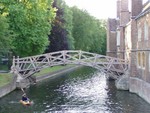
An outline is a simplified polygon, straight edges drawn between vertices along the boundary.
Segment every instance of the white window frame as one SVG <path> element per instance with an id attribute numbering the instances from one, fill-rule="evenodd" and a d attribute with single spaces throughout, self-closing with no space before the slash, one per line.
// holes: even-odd
<path id="1" fill-rule="evenodd" d="M 120 31 L 118 29 L 117 34 L 117 46 L 120 46 Z"/>
<path id="2" fill-rule="evenodd" d="M 144 26 L 144 40 L 148 40 L 148 27 L 149 29 L 148 23 L 149 22 L 145 21 Z"/>

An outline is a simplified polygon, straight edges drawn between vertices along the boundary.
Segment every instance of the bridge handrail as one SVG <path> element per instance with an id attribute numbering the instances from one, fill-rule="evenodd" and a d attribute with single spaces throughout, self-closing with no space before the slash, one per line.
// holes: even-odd
<path id="1" fill-rule="evenodd" d="M 119 59 L 115 57 L 106 56 L 104 55 L 100 55 L 96 53 L 92 53 L 84 51 L 78 50 L 65 50 L 61 51 L 53 52 L 51 53 L 47 53 L 39 55 L 30 56 L 21 58 L 18 56 L 20 61 L 21 60 L 27 59 L 31 57 L 38 57 L 42 56 L 40 57 L 45 56 L 48 54 L 52 55 L 60 53 L 65 53 L 63 52 L 68 53 L 86 53 L 90 55 L 97 55 L 105 58 L 106 57 L 112 59 L 113 58 L 115 60 L 119 60 L 124 62 L 128 62 L 128 60 L 122 59 L 119 58 Z M 14 59 L 17 60 L 17 58 Z"/>
<path id="2" fill-rule="evenodd" d="M 46 67 L 58 65 L 65 64 L 77 64 L 94 67 L 95 68 L 100 70 L 104 70 L 106 72 L 112 73 L 110 72 L 115 71 L 118 73 L 124 73 L 126 69 L 127 71 L 128 65 L 128 61 L 123 59 L 120 59 L 112 57 L 101 55 L 94 53 L 87 52 L 79 50 L 62 50 L 64 51 L 60 51 L 49 53 L 44 54 L 40 55 L 31 56 L 22 58 L 17 57 L 16 59 L 14 56 L 13 60 L 12 71 L 14 71 L 14 69 L 20 74 L 22 74 L 22 76 L 31 76 L 26 74 L 30 74 L 26 72 L 32 69 L 33 73 L 36 72 L 36 71 Z M 26 71 L 23 73 L 21 72 Z"/>

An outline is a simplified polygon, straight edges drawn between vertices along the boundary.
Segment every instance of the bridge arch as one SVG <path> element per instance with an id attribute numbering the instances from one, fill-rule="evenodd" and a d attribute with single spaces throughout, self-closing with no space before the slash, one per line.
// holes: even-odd
<path id="1" fill-rule="evenodd" d="M 87 52 L 79 50 L 63 50 L 65 51 L 60 51 L 44 54 L 33 56 L 21 58 L 17 57 L 16 59 L 14 56 L 13 60 L 13 64 L 10 71 L 17 75 L 18 78 L 17 79 L 18 82 L 22 80 L 23 79 L 27 79 L 25 78 L 29 77 L 35 73 L 39 72 L 41 69 L 53 66 L 60 65 L 73 64 L 78 65 L 82 65 L 92 67 L 97 69 L 100 71 L 105 73 L 115 79 L 116 79 L 125 73 L 128 68 L 128 62 L 125 60 L 111 57 L 98 54 L 94 53 Z"/>

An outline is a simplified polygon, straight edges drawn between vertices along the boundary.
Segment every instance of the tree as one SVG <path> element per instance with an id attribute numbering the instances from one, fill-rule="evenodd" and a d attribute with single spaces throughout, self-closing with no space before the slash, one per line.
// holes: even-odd
<path id="1" fill-rule="evenodd" d="M 77 49 L 87 51 L 94 52 L 102 54 L 105 54 L 105 50 L 106 42 L 106 25 L 105 21 L 101 20 L 95 19 L 96 18 L 92 16 L 85 10 L 81 10 L 76 7 L 72 7 L 73 17 L 73 35 L 75 42 L 75 49 Z"/>
<path id="2" fill-rule="evenodd" d="M 92 35 L 91 29 L 92 21 L 88 13 L 89 12 L 83 11 L 81 10 L 76 7 L 72 7 L 73 17 L 73 35 L 75 42 L 75 49 L 79 49 L 87 51 L 89 51 L 90 47 L 92 43 L 91 37 Z"/>
<path id="3" fill-rule="evenodd" d="M 0 49 L 1 47 L 0 51 L 1 49 L 4 53 L 4 51 L 7 51 L 12 47 L 10 46 L 11 42 L 11 37 L 10 33 L 8 20 L 5 16 L 5 14 L 0 14 Z"/>
<path id="4" fill-rule="evenodd" d="M 15 36 L 12 41 L 13 48 L 13 52 L 17 55 L 22 56 L 36 55 L 37 54 L 43 53 L 43 52 L 48 44 L 48 34 L 50 34 L 51 26 L 51 24 L 55 16 L 55 9 L 51 7 L 53 1 L 51 0 L 35 0 L 37 1 L 31 0 L 1 0 L 1 4 L 3 4 L 5 8 L 4 7 L 4 11 L 8 13 L 7 19 L 8 18 L 10 22 L 9 24 L 11 29 L 15 35 Z"/>
<path id="5" fill-rule="evenodd" d="M 101 28 L 100 26 L 101 30 L 100 28 L 101 34 L 102 42 L 101 51 L 102 49 L 101 53 L 104 55 L 106 55 L 106 36 L 107 38 L 106 34 L 107 36 L 106 31 L 107 33 L 106 24 L 106 20 L 100 20 L 101 25 L 100 23 Z"/>
<path id="6" fill-rule="evenodd" d="M 62 6 L 64 10 L 64 28 L 66 29 L 67 35 L 67 40 L 69 49 L 74 49 L 75 48 L 74 45 L 74 38 L 72 33 L 73 27 L 73 14 L 70 8 L 71 7 L 69 7 L 64 3 L 63 2 Z"/>
<path id="7" fill-rule="evenodd" d="M 95 28 L 97 29 L 94 30 L 93 41 L 94 41 L 91 47 L 91 48 L 90 52 L 94 52 L 105 55 L 106 53 L 106 21 L 104 20 L 95 20 Z"/>
<path id="8" fill-rule="evenodd" d="M 74 49 L 74 40 L 72 36 L 72 13 L 68 6 L 66 5 L 64 1 L 60 0 L 55 0 L 53 4 L 53 7 L 56 7 L 57 9 L 55 21 L 53 23 L 51 34 L 49 36 L 50 43 L 46 51 L 46 52 L 50 52 L 62 50 Z"/>

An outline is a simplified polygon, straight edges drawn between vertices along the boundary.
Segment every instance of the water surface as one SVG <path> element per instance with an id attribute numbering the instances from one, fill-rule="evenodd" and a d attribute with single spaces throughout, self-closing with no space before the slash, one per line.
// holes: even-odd
<path id="1" fill-rule="evenodd" d="M 150 113 L 150 105 L 141 98 L 134 94 L 132 94 L 127 91 L 120 91 L 116 90 L 116 88 L 114 84 L 114 81 L 107 81 L 104 74 L 101 73 L 91 68 L 85 67 L 79 69 L 75 71 L 69 72 L 53 78 L 45 80 L 27 89 L 26 92 L 30 99 L 35 103 L 31 106 L 24 106 L 19 103 L 19 101 L 21 98 L 22 93 L 19 89 L 11 93 L 3 98 L 0 99 L 0 113 Z"/>

